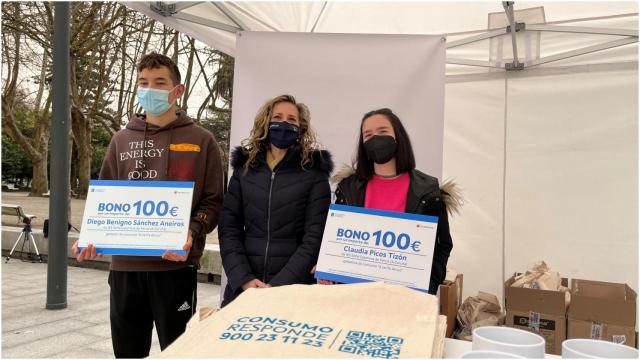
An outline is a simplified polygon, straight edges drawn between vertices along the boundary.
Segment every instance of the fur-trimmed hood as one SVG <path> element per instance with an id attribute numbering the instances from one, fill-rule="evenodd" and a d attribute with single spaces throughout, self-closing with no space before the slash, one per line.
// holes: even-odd
<path id="1" fill-rule="evenodd" d="M 328 175 L 330 175 L 334 168 L 333 158 L 330 152 L 326 150 L 314 150 L 312 154 L 312 162 L 307 169 L 312 169 L 324 172 Z M 235 169 L 239 169 L 243 168 L 248 158 L 247 152 L 240 146 L 236 146 L 231 153 L 230 158 L 230 164 Z M 300 150 L 297 145 L 289 150 L 283 161 L 287 160 L 299 165 L 300 161 Z M 265 162 L 265 154 L 261 153 L 255 158 L 259 162 Z"/>
<path id="2" fill-rule="evenodd" d="M 459 214 L 462 208 L 464 201 L 460 187 L 453 179 L 446 179 L 440 187 L 440 189 L 442 196 L 444 202 L 450 215 Z M 337 185 L 342 181 L 350 177 L 355 175 L 355 170 L 352 166 L 344 164 L 331 179 L 331 183 Z"/>

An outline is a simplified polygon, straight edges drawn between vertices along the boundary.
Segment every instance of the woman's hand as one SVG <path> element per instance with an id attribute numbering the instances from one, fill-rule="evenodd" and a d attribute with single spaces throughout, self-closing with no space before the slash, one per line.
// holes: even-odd
<path id="1" fill-rule="evenodd" d="M 317 279 L 317 284 L 324 285 L 335 285 L 336 283 L 332 281 L 329 280 Z M 310 272 L 311 274 L 315 274 L 316 270 L 316 265 L 314 265 Z"/>
<path id="2" fill-rule="evenodd" d="M 321 285 L 335 285 L 336 283 L 334 281 L 319 279 L 317 279 L 317 283 Z"/>
<path id="3" fill-rule="evenodd" d="M 249 288 L 267 288 L 271 287 L 270 285 L 266 284 L 261 281 L 257 279 L 254 279 L 244 284 L 242 287 L 243 290 L 247 290 Z"/>

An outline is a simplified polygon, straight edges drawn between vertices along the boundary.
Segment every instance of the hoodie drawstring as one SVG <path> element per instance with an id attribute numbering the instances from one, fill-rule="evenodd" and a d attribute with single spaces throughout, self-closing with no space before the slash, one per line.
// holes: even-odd
<path id="1" fill-rule="evenodd" d="M 146 151 L 147 139 L 146 137 L 148 124 L 145 120 L 145 125 L 143 135 L 143 144 L 142 159 L 143 167 L 146 168 Z"/>

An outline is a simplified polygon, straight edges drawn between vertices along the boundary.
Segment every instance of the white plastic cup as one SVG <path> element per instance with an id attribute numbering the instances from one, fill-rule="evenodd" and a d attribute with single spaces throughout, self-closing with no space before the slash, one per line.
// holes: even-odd
<path id="1" fill-rule="evenodd" d="M 463 359 L 507 359 L 511 358 L 512 359 L 524 359 L 524 357 L 514 354 L 496 351 L 471 351 L 463 354 L 461 357 Z"/>
<path id="2" fill-rule="evenodd" d="M 493 351 L 504 352 L 517 355 L 526 358 L 545 358 L 545 340 L 540 335 L 530 332 L 514 328 L 494 326 L 488 326 L 486 327 L 480 327 L 473 330 L 472 350 Z"/>
<path id="3" fill-rule="evenodd" d="M 639 354 L 638 350 L 628 346 L 607 341 L 586 339 L 570 339 L 564 341 L 562 344 L 562 358 L 638 358 Z"/>

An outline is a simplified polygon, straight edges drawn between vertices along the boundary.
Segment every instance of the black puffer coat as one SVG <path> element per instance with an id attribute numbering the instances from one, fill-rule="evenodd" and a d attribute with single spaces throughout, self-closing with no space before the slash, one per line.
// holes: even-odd
<path id="1" fill-rule="evenodd" d="M 244 165 L 248 155 L 238 146 L 231 155 L 231 164 L 234 169 L 224 201 L 219 223 L 219 240 L 223 266 L 228 279 L 222 306 L 226 305 L 242 292 L 242 285 L 256 278 L 273 286 L 315 283 L 310 271 L 317 261 L 327 214 L 331 199 L 329 176 L 334 167 L 328 151 L 314 151 L 313 162 L 308 169 L 300 167 L 301 154 L 299 146 L 293 146 L 272 172 L 266 161 L 265 152 L 259 153 L 253 166 L 244 175 Z"/>
<path id="2" fill-rule="evenodd" d="M 453 191 L 454 184 L 447 184 L 447 189 L 441 189 L 438 184 L 438 179 L 416 170 L 412 170 L 410 174 L 410 185 L 407 196 L 405 213 L 412 213 L 439 217 L 438 223 L 429 288 L 429 293 L 436 294 L 438 287 L 445 279 L 447 263 L 453 246 L 452 239 L 450 234 L 447 210 L 447 204 L 456 207 L 458 201 L 452 197 L 448 190 L 452 193 L 457 193 L 457 190 Z M 341 170 L 334 180 L 338 183 L 336 191 L 336 204 L 363 207 L 365 200 L 367 181 L 357 177 L 351 167 Z"/>

